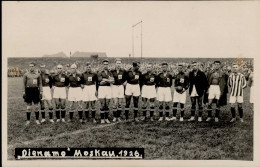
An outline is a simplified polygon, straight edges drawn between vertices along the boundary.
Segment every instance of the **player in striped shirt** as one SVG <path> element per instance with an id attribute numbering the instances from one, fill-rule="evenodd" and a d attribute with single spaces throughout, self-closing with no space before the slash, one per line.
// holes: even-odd
<path id="1" fill-rule="evenodd" d="M 238 71 L 238 66 L 237 64 L 233 64 L 233 72 L 229 77 L 228 81 L 228 85 L 229 85 L 231 89 L 229 103 L 230 101 L 231 106 L 231 110 L 232 118 L 230 122 L 232 122 L 236 121 L 235 103 L 237 102 L 238 104 L 238 109 L 240 117 L 240 121 L 243 122 L 244 122 L 243 117 L 243 110 L 242 106 L 243 100 L 243 90 L 246 86 L 246 80 L 244 75 Z"/>

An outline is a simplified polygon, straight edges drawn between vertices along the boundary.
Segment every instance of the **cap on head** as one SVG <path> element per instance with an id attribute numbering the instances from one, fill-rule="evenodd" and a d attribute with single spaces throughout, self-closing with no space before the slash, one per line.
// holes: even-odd
<path id="1" fill-rule="evenodd" d="M 75 68 L 76 70 L 77 66 L 76 64 L 72 64 L 71 67 L 71 68 Z"/>
<path id="2" fill-rule="evenodd" d="M 135 61 L 132 63 L 133 67 L 139 66 L 137 65 L 140 64 L 140 62 Z"/>
<path id="3" fill-rule="evenodd" d="M 116 60 L 115 58 L 115 62 L 120 61 L 121 62 L 122 61 L 121 58 L 117 58 Z"/>
<path id="4" fill-rule="evenodd" d="M 221 62 L 219 61 L 214 61 L 214 64 L 221 64 Z"/>

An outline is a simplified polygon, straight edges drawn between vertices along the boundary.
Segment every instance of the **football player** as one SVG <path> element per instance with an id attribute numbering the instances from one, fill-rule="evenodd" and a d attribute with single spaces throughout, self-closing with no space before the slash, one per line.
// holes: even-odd
<path id="1" fill-rule="evenodd" d="M 133 68 L 127 71 L 126 74 L 126 78 L 127 82 L 125 92 L 126 105 L 125 108 L 125 116 L 127 121 L 129 117 L 129 110 L 131 99 L 133 96 L 134 106 L 134 120 L 137 122 L 139 122 L 138 117 L 137 119 L 138 113 L 138 106 L 140 93 L 140 89 L 141 83 L 140 81 L 141 77 L 140 77 L 142 73 L 139 71 L 140 65 L 140 63 L 138 62 L 133 62 Z"/>
<path id="2" fill-rule="evenodd" d="M 196 104 L 196 100 L 197 101 L 199 109 L 199 114 L 198 121 L 201 122 L 202 122 L 202 118 L 203 108 L 202 104 L 203 96 L 205 92 L 208 87 L 208 83 L 207 78 L 204 72 L 200 71 L 198 68 L 198 64 L 197 62 L 193 62 L 192 65 L 194 70 L 189 73 L 189 83 L 190 81 L 189 93 L 191 100 L 192 105 L 191 108 L 191 118 L 187 121 L 195 121 Z"/>
<path id="3" fill-rule="evenodd" d="M 46 66 L 45 64 L 41 64 L 40 67 L 40 73 L 42 80 L 42 85 L 43 93 L 42 98 L 40 102 L 41 108 L 42 119 L 41 123 L 45 122 L 45 104 L 47 104 L 49 111 L 49 121 L 52 123 L 54 123 L 53 118 L 53 113 L 52 96 L 51 92 L 52 84 L 52 76 L 51 76 L 46 68 Z"/>
<path id="4" fill-rule="evenodd" d="M 116 65 L 115 70 L 111 71 L 113 75 L 115 81 L 113 85 L 111 85 L 112 90 L 113 106 L 113 117 L 114 115 L 113 122 L 115 122 L 118 120 L 120 123 L 121 121 L 120 117 L 121 115 L 122 110 L 122 106 L 124 99 L 124 85 L 123 85 L 126 80 L 126 71 L 121 67 L 122 65 L 121 59 L 116 59 Z"/>
<path id="5" fill-rule="evenodd" d="M 60 122 L 60 112 L 61 114 L 62 122 L 65 122 L 66 108 L 66 100 L 67 96 L 66 92 L 66 88 L 69 84 L 69 80 L 67 76 L 63 71 L 63 66 L 59 64 L 58 66 L 57 64 L 57 74 L 54 75 L 53 80 L 53 90 L 54 88 L 53 94 L 53 98 L 55 103 L 56 109 L 56 118 L 57 118 L 56 122 Z"/>
<path id="6" fill-rule="evenodd" d="M 153 67 L 152 63 L 150 63 L 146 66 L 147 72 L 141 76 L 141 82 L 142 88 L 141 86 L 142 98 L 142 102 L 143 118 L 141 119 L 142 121 L 146 119 L 147 106 L 149 100 L 150 102 L 150 117 L 151 121 L 154 121 L 153 118 L 155 108 L 155 104 L 154 104 L 156 96 L 156 86 L 157 78 L 156 74 L 153 73 Z"/>
<path id="7" fill-rule="evenodd" d="M 177 109 L 178 103 L 180 103 L 180 107 L 181 111 L 180 121 L 183 122 L 184 120 L 184 106 L 186 102 L 186 91 L 189 87 L 189 79 L 187 75 L 185 75 L 183 67 L 183 64 L 179 64 L 178 67 L 178 72 L 176 76 L 175 77 L 174 87 L 173 102 L 173 118 L 172 116 L 171 120 L 176 120 L 176 115 L 178 108 Z M 168 120 L 169 122 L 169 119 L 165 119 Z"/>
<path id="8" fill-rule="evenodd" d="M 208 83 L 209 87 L 207 93 L 208 91 L 208 109 L 207 107 L 208 113 L 208 117 L 206 121 L 208 122 L 211 121 L 212 113 L 212 103 L 215 98 L 216 100 L 216 107 L 215 118 L 215 122 L 219 122 L 220 105 L 219 102 L 220 96 L 223 94 L 225 87 L 226 84 L 225 77 L 224 73 L 221 71 L 220 66 L 221 65 L 220 61 L 215 61 L 214 64 L 214 68 L 213 72 L 209 74 Z"/>
<path id="9" fill-rule="evenodd" d="M 90 63 L 86 63 L 86 71 L 82 74 L 82 78 L 83 96 L 82 94 L 83 101 L 85 104 L 85 113 L 86 121 L 89 117 L 89 107 L 91 107 L 93 123 L 96 123 L 95 114 L 96 116 L 96 108 L 95 108 L 97 97 L 98 85 L 98 81 L 97 74 L 93 72 L 92 73 L 91 65 Z"/>
<path id="10" fill-rule="evenodd" d="M 172 81 L 173 77 L 172 76 L 168 71 L 168 64 L 166 63 L 162 63 L 162 73 L 158 74 L 157 85 L 158 89 L 157 90 L 157 99 L 159 102 L 159 117 L 160 115 L 159 121 L 163 121 L 163 106 L 165 102 L 166 117 L 166 120 L 169 120 L 170 102 L 171 100 L 172 102 L 172 98 L 171 91 Z"/>
<path id="11" fill-rule="evenodd" d="M 104 60 L 103 63 L 103 69 L 102 71 L 98 73 L 98 81 L 99 85 L 98 94 L 98 99 L 100 100 L 101 106 L 100 110 L 101 114 L 101 124 L 106 123 L 110 123 L 109 118 L 108 120 L 109 114 L 109 107 L 110 101 L 112 97 L 111 83 L 112 84 L 114 83 L 114 79 L 112 74 L 108 69 L 109 62 L 108 60 Z"/>
<path id="12" fill-rule="evenodd" d="M 27 106 L 27 120 L 26 125 L 28 125 L 30 124 L 30 120 L 32 108 L 32 101 L 34 104 L 35 108 L 35 112 L 36 122 L 39 126 L 40 122 L 39 121 L 39 104 L 40 100 L 42 97 L 42 80 L 40 75 L 36 73 L 35 72 L 35 63 L 33 62 L 32 61 L 29 65 L 29 72 L 25 73 L 23 77 L 24 90 L 23 95 L 24 101 L 26 102 Z"/>
<path id="13" fill-rule="evenodd" d="M 244 122 L 243 117 L 243 109 L 242 105 L 243 101 L 243 89 L 247 86 L 245 76 L 237 70 L 239 70 L 239 69 L 237 64 L 233 64 L 233 73 L 229 76 L 228 85 L 230 86 L 231 90 L 230 97 L 229 101 L 231 105 L 231 110 L 232 118 L 230 122 L 232 122 L 236 121 L 235 103 L 237 102 L 238 104 L 238 109 L 240 117 L 240 121 L 243 122 Z"/>
<path id="14" fill-rule="evenodd" d="M 68 99 L 69 103 L 70 101 L 69 110 L 69 115 L 70 117 L 68 121 L 71 122 L 73 119 L 73 115 L 75 111 L 78 111 L 79 119 L 80 123 L 84 122 L 83 121 L 82 117 L 83 117 L 82 105 L 81 100 L 82 102 L 82 92 L 81 83 L 82 85 L 81 75 L 77 73 L 77 66 L 76 64 L 72 64 L 71 67 L 71 73 L 68 77 L 69 82 Z"/>

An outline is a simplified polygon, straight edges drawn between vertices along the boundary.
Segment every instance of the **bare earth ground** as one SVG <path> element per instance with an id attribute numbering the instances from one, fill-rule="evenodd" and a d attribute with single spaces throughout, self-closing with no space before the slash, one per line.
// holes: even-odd
<path id="1" fill-rule="evenodd" d="M 57 123 L 53 124 L 47 123 L 40 125 L 36 125 L 34 121 L 35 119 L 34 112 L 32 115 L 32 121 L 30 127 L 25 127 L 26 115 L 25 111 L 26 106 L 22 98 L 22 78 L 8 78 L 8 157 L 9 161 L 14 159 L 14 148 L 19 147 L 103 147 L 143 147 L 145 150 L 145 159 L 176 160 L 206 160 L 210 159 L 223 160 L 253 160 L 253 105 L 249 103 L 249 88 L 245 88 L 244 107 L 244 123 L 237 122 L 233 123 L 229 123 L 231 116 L 229 106 L 221 107 L 221 115 L 219 123 L 212 122 L 207 124 L 205 121 L 207 114 L 205 111 L 203 115 L 204 122 L 200 123 L 196 122 L 186 122 L 190 115 L 190 100 L 187 96 L 187 103 L 185 113 L 185 122 L 174 121 L 176 122 L 151 122 L 149 121 L 137 123 L 131 122 L 129 123 L 125 122 L 105 125 L 89 123 L 81 124 L 78 121 L 78 114 L 75 113 L 75 122 L 69 123 Z M 97 113 L 97 120 L 101 119 L 99 113 Z M 156 119 L 158 119 L 158 112 L 156 112 Z M 143 115 L 140 110 L 139 115 Z M 134 117 L 131 114 L 130 118 Z M 48 113 L 46 115 L 48 119 Z"/>

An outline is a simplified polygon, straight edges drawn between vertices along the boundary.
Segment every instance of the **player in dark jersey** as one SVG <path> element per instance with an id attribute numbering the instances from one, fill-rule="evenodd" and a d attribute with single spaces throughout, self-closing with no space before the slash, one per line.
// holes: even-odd
<path id="1" fill-rule="evenodd" d="M 209 74 L 208 83 L 209 86 L 208 91 L 209 96 L 208 97 L 209 102 L 208 103 L 208 117 L 206 121 L 208 122 L 211 120 L 212 114 L 212 103 L 215 98 L 216 100 L 216 107 L 215 118 L 215 122 L 219 122 L 220 105 L 219 102 L 220 96 L 223 94 L 226 84 L 225 76 L 223 71 L 221 71 L 220 66 L 221 65 L 220 61 L 215 61 L 214 64 L 214 70 Z"/>
<path id="2" fill-rule="evenodd" d="M 42 80 L 40 75 L 35 72 L 35 62 L 34 64 L 33 62 L 29 64 L 29 70 L 28 72 L 24 74 L 23 79 L 24 89 L 23 96 L 24 100 L 27 104 L 27 120 L 26 125 L 28 125 L 30 124 L 30 120 L 32 108 L 32 102 L 34 103 L 35 109 L 36 123 L 39 124 L 40 124 L 39 119 L 39 104 L 40 100 L 42 97 Z"/>
<path id="3" fill-rule="evenodd" d="M 183 122 L 184 120 L 184 106 L 186 102 L 186 91 L 189 87 L 189 80 L 188 76 L 184 73 L 183 64 L 179 64 L 178 67 L 178 72 L 176 76 L 175 77 L 174 87 L 173 104 L 173 116 L 171 120 L 176 120 L 176 115 L 178 108 L 177 109 L 178 103 L 180 103 L 180 107 L 181 111 L 180 121 Z"/>
<path id="4" fill-rule="evenodd" d="M 68 121 L 71 122 L 73 119 L 73 115 L 75 111 L 78 111 L 79 116 L 79 120 L 81 124 L 83 121 L 82 116 L 83 118 L 82 101 L 82 90 L 81 86 L 82 82 L 81 74 L 78 74 L 76 70 L 77 70 L 77 66 L 76 64 L 72 64 L 71 67 L 71 73 L 68 77 L 69 82 L 68 99 L 69 103 L 70 101 L 69 109 L 69 113 L 70 117 Z"/>
<path id="5" fill-rule="evenodd" d="M 137 122 L 139 122 L 138 117 L 137 119 L 138 113 L 138 105 L 140 93 L 141 81 L 141 77 L 142 73 L 139 71 L 140 65 L 140 63 L 138 62 L 133 62 L 133 68 L 131 69 L 126 72 L 126 78 L 127 82 L 125 92 L 126 105 L 125 108 L 125 116 L 127 121 L 129 117 L 129 109 L 132 96 L 133 96 L 134 106 L 134 120 Z"/>
<path id="6" fill-rule="evenodd" d="M 172 76 L 168 71 L 168 64 L 166 63 L 162 63 L 162 72 L 158 74 L 157 79 L 157 88 L 158 86 L 157 93 L 157 99 L 159 102 L 159 121 L 163 121 L 163 113 L 164 105 L 165 103 L 166 116 L 165 120 L 169 120 L 170 103 L 172 100 L 171 89 L 173 77 Z"/>
<path id="7" fill-rule="evenodd" d="M 43 93 L 41 101 L 40 100 L 41 110 L 42 119 L 41 121 L 42 123 L 45 122 L 45 105 L 47 104 L 49 111 L 49 121 L 52 123 L 54 123 L 53 118 L 53 113 L 52 96 L 51 92 L 52 84 L 52 76 L 48 73 L 50 72 L 46 69 L 46 65 L 45 64 L 41 64 L 40 67 L 40 73 L 42 80 L 42 85 Z"/>
<path id="8" fill-rule="evenodd" d="M 111 71 L 113 75 L 115 81 L 113 85 L 111 85 L 112 92 L 113 104 L 113 113 L 114 119 L 113 117 L 113 122 L 116 122 L 117 119 L 120 123 L 121 122 L 120 115 L 121 117 L 122 106 L 124 98 L 124 84 L 126 80 L 126 72 L 123 68 L 122 70 L 121 63 L 122 65 L 121 59 L 116 59 L 116 65 L 115 70 L 113 70 Z"/>
<path id="9" fill-rule="evenodd" d="M 53 94 L 53 98 L 55 102 L 56 108 L 56 114 L 57 122 L 60 122 L 60 112 L 61 114 L 62 122 L 65 122 L 66 108 L 66 96 L 67 98 L 66 92 L 66 88 L 69 84 L 69 80 L 67 76 L 63 71 L 63 67 L 62 65 L 58 65 L 57 68 L 57 75 L 56 73 L 53 77 L 53 87 L 54 91 Z"/>
<path id="10" fill-rule="evenodd" d="M 149 63 L 146 68 L 147 69 L 147 73 L 146 73 L 141 76 L 141 86 L 142 102 L 143 118 L 141 119 L 142 121 L 146 119 L 146 115 L 148 103 L 149 100 L 150 102 L 150 120 L 153 121 L 155 120 L 153 118 L 154 114 L 155 106 L 156 90 L 157 77 L 155 73 L 153 73 L 153 64 L 151 63 Z"/>
<path id="11" fill-rule="evenodd" d="M 89 107 L 91 107 L 93 123 L 96 123 L 95 114 L 96 116 L 96 110 L 95 106 L 97 98 L 98 85 L 98 81 L 97 74 L 93 72 L 92 72 L 91 68 L 91 64 L 90 63 L 86 63 L 86 70 L 82 75 L 82 81 L 83 93 L 82 97 L 83 101 L 85 104 L 85 113 L 86 121 L 89 117 Z"/>
<path id="12" fill-rule="evenodd" d="M 108 60 L 104 60 L 103 63 L 103 69 L 102 71 L 98 73 L 98 80 L 99 86 L 98 93 L 98 97 L 100 101 L 101 105 L 100 111 L 101 113 L 101 122 L 102 124 L 106 122 L 106 123 L 110 123 L 109 118 L 108 120 L 109 114 L 109 107 L 110 101 L 112 97 L 111 84 L 115 83 L 114 82 L 114 79 L 112 74 L 108 69 L 109 62 Z"/>

